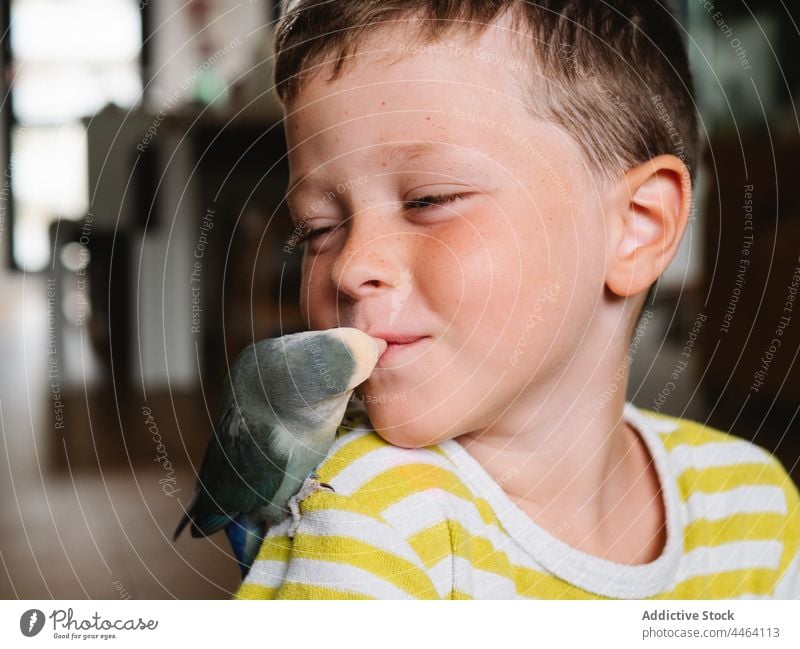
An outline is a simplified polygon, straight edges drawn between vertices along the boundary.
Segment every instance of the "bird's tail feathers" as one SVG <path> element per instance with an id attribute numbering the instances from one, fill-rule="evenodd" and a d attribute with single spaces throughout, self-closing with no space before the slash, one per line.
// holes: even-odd
<path id="1" fill-rule="evenodd" d="M 182 518 L 173 534 L 172 540 L 175 542 L 183 531 L 187 525 L 191 520 L 189 513 L 184 513 L 184 515 Z"/>
<path id="2" fill-rule="evenodd" d="M 228 537 L 235 555 L 238 560 L 243 579 L 246 577 L 258 553 L 267 530 L 266 522 L 254 519 L 245 515 L 240 515 L 224 529 Z"/>
<path id="3" fill-rule="evenodd" d="M 193 520 L 193 511 L 198 501 L 199 495 L 199 490 L 194 493 L 192 500 L 186 509 L 183 516 L 174 532 L 172 540 L 175 542 L 188 524 Z"/>

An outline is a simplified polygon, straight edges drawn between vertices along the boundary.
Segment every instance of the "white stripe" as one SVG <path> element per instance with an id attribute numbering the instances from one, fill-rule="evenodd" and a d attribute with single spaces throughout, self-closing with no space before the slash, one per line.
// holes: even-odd
<path id="1" fill-rule="evenodd" d="M 474 504 L 442 489 L 432 489 L 422 493 L 414 493 L 386 508 L 380 515 L 404 536 L 408 538 L 448 518 L 459 522 L 468 534 L 488 541 L 496 551 L 505 552 L 510 564 L 544 572 L 544 568 L 528 554 L 510 537 L 495 524 L 487 524 Z"/>
<path id="2" fill-rule="evenodd" d="M 759 513 L 773 513 L 786 514 L 787 510 L 784 492 L 781 488 L 772 486 L 746 485 L 716 493 L 694 492 L 686 502 L 687 510 L 687 524 L 699 519 L 714 520 L 721 520 L 736 514 Z"/>
<path id="3" fill-rule="evenodd" d="M 304 513 L 296 530 L 297 534 L 320 536 L 347 536 L 361 541 L 377 548 L 386 550 L 399 556 L 424 570 L 424 564 L 403 536 L 402 532 L 367 515 L 336 509 L 323 509 Z M 293 520 L 291 516 L 287 517 L 269 529 L 266 538 L 287 535 L 288 529 Z"/>
<path id="4" fill-rule="evenodd" d="M 515 584 L 511 579 L 473 566 L 470 562 L 462 557 L 455 556 L 451 558 L 443 559 L 431 572 L 440 571 L 442 564 L 446 564 L 447 569 L 453 571 L 453 580 L 455 589 L 467 594 L 476 599 L 513 599 L 518 597 Z"/>
<path id="5" fill-rule="evenodd" d="M 292 521 L 291 516 L 287 516 L 277 523 L 272 526 L 268 528 L 267 533 L 265 538 L 268 538 L 278 536 L 285 536 Z"/>
<path id="6" fill-rule="evenodd" d="M 453 562 L 454 556 L 451 554 L 444 558 L 427 571 L 441 599 L 448 598 L 453 585 Z"/>
<path id="7" fill-rule="evenodd" d="M 697 576 L 711 575 L 720 572 L 763 568 L 774 569 L 778 567 L 784 544 L 778 541 L 743 541 L 711 547 L 699 547 L 685 554 L 682 558 L 678 573 L 678 582 Z"/>
<path id="8" fill-rule="evenodd" d="M 275 588 L 284 582 L 287 569 L 288 563 L 282 561 L 264 560 L 256 560 L 243 583 L 263 586 Z"/>
<path id="9" fill-rule="evenodd" d="M 799 551 L 787 568 L 781 579 L 774 589 L 774 597 L 778 599 L 800 599 L 800 553 Z"/>
<path id="10" fill-rule="evenodd" d="M 368 516 L 352 512 L 334 509 L 327 509 L 309 512 L 303 515 L 297 530 L 298 534 L 321 536 L 344 536 L 354 538 L 378 549 L 390 552 L 408 561 L 421 569 L 425 569 L 424 565 L 414 550 L 397 530 Z"/>
<path id="11" fill-rule="evenodd" d="M 286 581 L 306 585 L 328 587 L 366 595 L 380 599 L 414 599 L 410 594 L 368 571 L 348 564 L 301 558 L 291 560 L 286 576 Z"/>
<path id="12" fill-rule="evenodd" d="M 758 446 L 744 442 L 723 442 L 719 443 L 710 443 L 694 446 L 682 444 L 671 450 L 669 454 L 670 460 L 683 469 L 693 468 L 701 469 L 749 463 L 768 464 L 772 462 L 772 456 Z"/>
<path id="13" fill-rule="evenodd" d="M 422 492 L 414 492 L 397 502 L 384 509 L 380 516 L 401 533 L 404 537 L 408 538 L 430 527 L 447 519 L 447 514 L 444 510 L 445 506 L 451 513 L 453 509 L 444 503 L 449 494 L 438 488 Z"/>
<path id="14" fill-rule="evenodd" d="M 387 470 L 395 467 L 419 463 L 430 465 L 449 470 L 455 473 L 453 465 L 447 459 L 432 451 L 423 449 L 406 449 L 389 445 L 379 448 L 359 458 L 347 466 L 331 480 L 331 484 L 338 493 L 349 494 L 354 492 L 371 479 Z"/>
<path id="15" fill-rule="evenodd" d="M 304 514 L 296 533 L 317 536 L 347 536 L 363 541 L 379 550 L 387 551 L 405 559 L 425 573 L 426 568 L 411 546 L 392 528 L 367 516 L 340 510 L 321 510 Z M 292 557 L 291 551 L 287 562 L 268 560 L 257 560 L 244 582 L 271 587 L 277 587 L 285 581 L 299 581 L 295 576 L 296 564 L 305 560 Z M 288 517 L 269 530 L 268 537 L 285 534 L 292 519 Z M 387 596 L 396 599 L 396 594 Z M 383 598 L 387 595 L 375 595 Z"/>

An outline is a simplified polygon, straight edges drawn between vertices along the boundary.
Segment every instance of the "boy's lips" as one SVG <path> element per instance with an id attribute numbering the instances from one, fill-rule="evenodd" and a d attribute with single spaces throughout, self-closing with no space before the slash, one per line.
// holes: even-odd
<path id="1" fill-rule="evenodd" d="M 366 333 L 374 338 L 378 338 L 386 342 L 387 346 L 379 358 L 378 366 L 385 360 L 393 358 L 406 349 L 410 348 L 419 341 L 430 336 L 423 334 L 388 332 L 373 332 L 367 331 Z"/>

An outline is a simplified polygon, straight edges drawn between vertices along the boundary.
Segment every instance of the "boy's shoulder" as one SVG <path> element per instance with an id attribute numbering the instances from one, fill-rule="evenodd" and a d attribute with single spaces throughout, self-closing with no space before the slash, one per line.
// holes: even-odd
<path id="1" fill-rule="evenodd" d="M 690 558 L 686 564 L 707 574 L 717 570 L 740 576 L 741 584 L 752 585 L 752 593 L 762 593 L 766 587 L 778 598 L 797 598 L 800 594 L 800 491 L 779 460 L 757 444 L 698 422 L 648 411 L 639 410 L 659 436 L 667 453 L 668 478 L 676 481 L 683 505 L 684 551 Z M 686 582 L 687 587 L 704 582 L 694 579 Z"/>
<path id="2" fill-rule="evenodd" d="M 339 427 L 333 444 L 316 471 L 320 481 L 331 486 L 333 490 L 319 489 L 298 501 L 300 516 L 292 533 L 293 517 L 289 516 L 269 529 L 252 568 L 235 599 L 345 599 L 366 598 L 391 599 L 445 597 L 451 590 L 449 559 L 451 549 L 445 510 L 436 491 L 459 482 L 446 458 L 436 446 L 417 449 L 395 447 L 381 438 L 370 426 L 347 422 Z"/>
<path id="3" fill-rule="evenodd" d="M 670 415 L 641 408 L 636 408 L 658 434 L 663 445 L 673 459 L 679 457 L 686 462 L 693 463 L 702 462 L 702 458 L 713 459 L 716 464 L 725 461 L 735 459 L 739 462 L 746 461 L 764 464 L 777 461 L 770 453 L 755 443 L 743 438 L 691 419 Z"/>
<path id="4" fill-rule="evenodd" d="M 777 458 L 756 443 L 693 420 L 638 408 L 638 412 L 642 414 L 657 434 L 667 454 L 671 476 L 677 479 L 683 499 L 687 500 L 693 496 L 722 492 L 736 499 L 748 493 L 752 498 L 761 499 L 767 496 L 770 490 L 774 490 L 774 496 L 784 503 L 780 508 L 785 511 L 786 501 L 796 499 L 797 489 L 786 470 Z M 762 500 L 765 507 L 769 504 Z"/>
<path id="5" fill-rule="evenodd" d="M 333 488 L 333 492 L 320 490 L 305 499 L 300 505 L 304 515 L 323 509 L 344 510 L 378 519 L 388 518 L 392 509 L 408 510 L 420 505 L 442 509 L 442 498 L 450 494 L 472 500 L 473 494 L 459 475 L 458 468 L 439 445 L 410 449 L 395 446 L 385 440 L 363 420 L 340 426 L 333 444 L 325 458 L 316 470 L 320 480 Z"/>

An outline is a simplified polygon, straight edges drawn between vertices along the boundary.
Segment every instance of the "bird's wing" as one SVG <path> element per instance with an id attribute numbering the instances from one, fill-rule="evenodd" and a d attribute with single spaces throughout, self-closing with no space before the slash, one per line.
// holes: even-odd
<path id="1" fill-rule="evenodd" d="M 258 506 L 269 503 L 278 491 L 286 473 L 289 458 L 274 441 L 279 429 L 257 430 L 256 425 L 234 404 L 226 410 L 215 429 L 199 473 L 196 497 L 175 534 L 175 538 L 191 519 L 193 537 L 210 535 L 231 523 L 239 514 L 250 512 Z M 256 439 L 263 440 L 262 445 L 256 443 Z"/>

